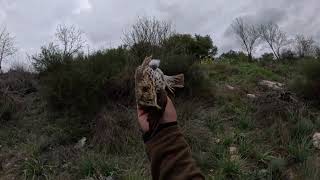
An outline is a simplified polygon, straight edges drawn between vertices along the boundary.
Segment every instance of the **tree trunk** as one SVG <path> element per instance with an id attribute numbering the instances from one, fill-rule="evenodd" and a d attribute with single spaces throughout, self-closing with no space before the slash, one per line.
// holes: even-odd
<path id="1" fill-rule="evenodd" d="M 252 54 L 250 53 L 248 53 L 248 57 L 249 61 L 253 61 Z"/>

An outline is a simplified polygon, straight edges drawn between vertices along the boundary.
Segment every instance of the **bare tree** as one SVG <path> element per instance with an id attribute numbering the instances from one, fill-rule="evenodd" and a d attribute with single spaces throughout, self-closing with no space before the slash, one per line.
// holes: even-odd
<path id="1" fill-rule="evenodd" d="M 71 56 L 80 51 L 84 48 L 86 42 L 83 38 L 83 32 L 72 25 L 73 26 L 62 25 L 58 25 L 57 29 L 56 30 L 56 37 L 62 47 L 64 56 Z"/>
<path id="2" fill-rule="evenodd" d="M 290 44 L 290 39 L 289 41 L 285 32 L 281 31 L 278 25 L 272 22 L 271 22 L 267 24 L 261 24 L 259 28 L 259 32 L 262 39 L 267 43 L 277 59 L 280 60 L 281 58 L 281 49 L 289 44 Z"/>
<path id="3" fill-rule="evenodd" d="M 16 53 L 17 50 L 15 46 L 14 45 L 14 37 L 10 35 L 6 28 L 2 28 L 0 31 L 0 72 L 2 72 L 2 61 L 4 60 L 8 57 Z"/>
<path id="4" fill-rule="evenodd" d="M 315 42 L 312 37 L 305 37 L 304 35 L 300 34 L 296 36 L 295 41 L 295 45 L 296 51 L 299 57 L 312 56 L 314 54 L 315 50 L 315 45 L 314 47 Z"/>
<path id="5" fill-rule="evenodd" d="M 125 32 L 123 40 L 125 44 L 131 47 L 132 46 L 136 44 L 143 43 L 148 43 L 155 46 L 157 45 L 161 45 L 165 40 L 173 34 L 172 26 L 171 23 L 164 21 L 157 20 L 155 17 L 138 17 L 138 19 L 136 23 L 132 25 L 132 26 L 129 31 Z"/>
<path id="6" fill-rule="evenodd" d="M 245 23 L 243 19 L 241 18 L 236 18 L 232 24 L 231 25 L 233 32 L 235 33 L 239 40 L 242 46 L 246 51 L 250 60 L 252 60 L 252 53 L 259 38 L 259 34 L 257 29 L 255 25 L 253 25 Z"/>

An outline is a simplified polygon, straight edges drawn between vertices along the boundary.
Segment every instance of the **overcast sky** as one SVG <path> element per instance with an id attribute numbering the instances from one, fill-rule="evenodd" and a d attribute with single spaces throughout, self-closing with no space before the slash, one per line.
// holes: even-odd
<path id="1" fill-rule="evenodd" d="M 158 19 L 169 20 L 174 24 L 177 32 L 186 33 L 196 33 L 204 35 L 209 34 L 213 38 L 214 42 L 218 47 L 220 53 L 232 49 L 239 49 L 239 45 L 235 39 L 227 32 L 233 19 L 240 16 L 244 16 L 254 22 L 266 22 L 272 20 L 278 23 L 282 29 L 292 36 L 296 34 L 301 33 L 313 36 L 320 43 L 320 0 L 0 0 L 0 25 L 5 25 L 10 32 L 16 37 L 16 42 L 19 52 L 14 59 L 25 60 L 25 53 L 32 54 L 39 51 L 40 46 L 52 41 L 57 24 L 73 24 L 77 26 L 85 33 L 91 48 L 104 48 L 118 46 L 121 42 L 121 38 L 124 30 L 137 19 L 138 16 L 156 16 Z M 4 64 L 8 67 L 8 61 Z M 257 50 L 257 54 L 262 50 Z"/>

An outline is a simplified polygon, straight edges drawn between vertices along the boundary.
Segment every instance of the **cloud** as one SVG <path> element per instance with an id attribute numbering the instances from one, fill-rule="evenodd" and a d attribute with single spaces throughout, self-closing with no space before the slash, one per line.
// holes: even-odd
<path id="1" fill-rule="evenodd" d="M 237 49 L 241 48 L 235 39 L 230 36 L 226 36 L 226 32 L 234 18 L 241 16 L 246 17 L 251 21 L 257 23 L 263 23 L 271 20 L 277 22 L 283 30 L 287 32 L 291 36 L 300 33 L 314 36 L 317 41 L 320 42 L 319 28 L 320 26 L 320 0 L 271 0 L 267 1 L 259 0 L 214 0 L 216 1 L 208 0 L 197 1 L 191 0 L 137 0 L 133 1 L 129 0 L 59 0 L 52 1 L 46 0 L 0 0 L 0 24 L 5 24 L 10 32 L 16 37 L 17 45 L 20 48 L 31 54 L 35 52 L 42 45 L 52 40 L 54 33 L 57 24 L 64 23 L 76 25 L 84 31 L 91 47 L 95 48 L 115 46 L 121 44 L 121 38 L 125 29 L 137 19 L 137 16 L 153 16 L 173 22 L 178 32 L 185 33 L 189 33 L 208 34 L 212 36 L 214 43 L 218 45 L 220 53 L 232 49 Z"/>

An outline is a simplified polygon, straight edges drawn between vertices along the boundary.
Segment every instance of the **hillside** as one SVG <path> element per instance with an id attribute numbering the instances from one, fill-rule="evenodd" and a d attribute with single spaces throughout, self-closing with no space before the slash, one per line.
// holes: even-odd
<path id="1" fill-rule="evenodd" d="M 210 90 L 210 95 L 201 92 L 206 98 L 196 94 L 183 94 L 188 88 L 178 93 L 174 99 L 178 114 L 178 121 L 188 142 L 191 146 L 194 157 L 204 173 L 208 178 L 223 179 L 320 179 L 320 152 L 312 144 L 312 135 L 320 129 L 320 111 L 315 104 L 302 98 L 289 89 L 289 84 L 297 77 L 301 75 L 297 63 L 271 63 L 267 64 L 230 60 L 211 62 L 206 60 L 197 66 L 207 81 L 205 87 Z M 32 74 L 19 70 L 10 72 L 0 75 L 0 119 L 0 179 L 149 179 L 149 163 L 145 154 L 144 148 L 136 122 L 135 104 L 129 99 L 113 100 L 103 104 L 91 117 L 82 115 L 80 111 L 66 111 L 53 109 L 43 94 L 46 90 L 43 84 L 43 79 L 36 74 Z M 261 84 L 262 79 L 281 83 L 278 88 L 274 89 Z M 197 79 L 186 83 L 197 82 Z"/>

